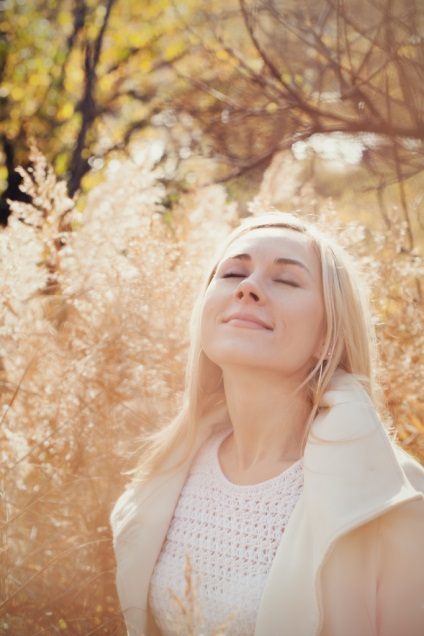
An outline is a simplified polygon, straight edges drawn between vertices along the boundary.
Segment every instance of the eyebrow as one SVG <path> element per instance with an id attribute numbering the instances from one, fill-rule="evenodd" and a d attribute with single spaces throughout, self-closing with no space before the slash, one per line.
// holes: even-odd
<path id="1" fill-rule="evenodd" d="M 309 269 L 303 262 L 296 259 L 285 257 L 277 257 L 274 261 L 275 264 L 280 265 L 294 265 L 303 268 L 308 274 L 312 275 Z M 242 253 L 231 256 L 228 260 L 232 260 L 251 261 L 252 259 L 251 255 L 247 253 Z"/>

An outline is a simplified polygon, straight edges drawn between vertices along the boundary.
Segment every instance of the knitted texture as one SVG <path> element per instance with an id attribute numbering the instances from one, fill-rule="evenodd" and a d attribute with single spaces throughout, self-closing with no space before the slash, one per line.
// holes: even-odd
<path id="1" fill-rule="evenodd" d="M 150 590 L 150 603 L 155 620 L 163 636 L 216 636 L 220 635 L 247 636 L 253 633 L 261 595 L 278 546 L 292 511 L 303 489 L 303 468 L 301 459 L 275 478 L 253 485 L 238 485 L 229 481 L 222 472 L 218 458 L 219 446 L 229 431 L 213 436 L 201 449 L 194 462 L 182 491 L 163 546 L 152 576 Z"/>

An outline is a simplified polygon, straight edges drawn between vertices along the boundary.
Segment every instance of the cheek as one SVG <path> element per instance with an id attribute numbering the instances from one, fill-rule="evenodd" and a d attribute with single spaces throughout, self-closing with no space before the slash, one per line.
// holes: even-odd
<path id="1" fill-rule="evenodd" d="M 214 310 L 217 304 L 216 301 L 211 293 L 207 293 L 204 298 L 201 313 L 200 334 L 201 340 L 201 344 L 203 349 L 207 348 L 207 344 L 213 335 L 213 327 L 215 323 L 215 314 Z"/>
<path id="2" fill-rule="evenodd" d="M 305 323 L 305 327 L 310 339 L 310 345 L 313 351 L 313 356 L 317 358 L 321 355 L 321 350 L 323 345 L 325 330 L 325 320 L 323 307 L 319 304 L 311 307 L 310 314 Z"/>
<path id="3" fill-rule="evenodd" d="M 234 346 L 233 339 L 223 327 L 222 320 L 228 308 L 227 295 L 211 286 L 204 298 L 202 306 L 200 325 L 200 341 L 203 351 L 210 360 L 219 366 L 226 357 L 228 351 L 232 351 Z"/>
<path id="4" fill-rule="evenodd" d="M 219 364 L 220 339 L 217 336 L 215 323 L 209 314 L 204 312 L 202 316 L 200 328 L 200 342 L 202 350 L 208 359 L 215 364 Z"/>
<path id="5" fill-rule="evenodd" d="M 308 295 L 302 296 L 293 296 L 279 301 L 279 313 L 282 317 L 286 317 L 294 324 L 298 323 L 303 324 L 309 323 L 312 325 L 316 325 L 317 323 L 322 321 L 323 313 L 323 305 L 319 298 L 316 297 L 315 294 Z"/>
<path id="6" fill-rule="evenodd" d="M 209 331 L 207 323 L 207 321 L 204 311 L 202 314 L 200 326 L 200 341 L 202 349 L 205 350 L 205 344 L 206 346 L 209 339 Z"/>
<path id="7" fill-rule="evenodd" d="M 202 323 L 208 323 L 212 322 L 215 318 L 221 307 L 225 298 L 225 294 L 217 286 L 213 280 L 207 289 L 203 299 L 202 307 L 201 312 L 201 319 Z"/>
<path id="8" fill-rule="evenodd" d="M 282 311 L 282 316 L 285 317 L 285 321 L 290 321 L 290 325 L 292 333 L 297 335 L 298 341 L 303 342 L 305 346 L 310 347 L 315 345 L 320 346 L 324 335 L 324 328 L 325 324 L 324 309 L 320 299 L 311 298 L 308 302 L 303 302 L 292 306 L 290 311 Z"/>

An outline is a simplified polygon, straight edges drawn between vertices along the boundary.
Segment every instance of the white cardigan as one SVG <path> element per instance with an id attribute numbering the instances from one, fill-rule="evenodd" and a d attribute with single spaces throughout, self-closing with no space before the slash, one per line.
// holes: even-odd
<path id="1" fill-rule="evenodd" d="M 324 397 L 319 414 L 314 422 L 306 444 L 304 458 L 304 490 L 291 516 L 278 548 L 260 603 L 254 636 L 424 636 L 424 468 L 392 444 L 365 390 L 349 375 L 338 371 Z M 158 474 L 142 485 L 133 484 L 116 503 L 111 519 L 117 563 L 117 586 L 129 636 L 152 636 L 158 633 L 149 616 L 148 606 L 149 583 L 194 453 L 212 431 L 226 423 L 222 413 L 211 421 L 201 423 L 198 443 L 189 459 L 171 472 Z"/>

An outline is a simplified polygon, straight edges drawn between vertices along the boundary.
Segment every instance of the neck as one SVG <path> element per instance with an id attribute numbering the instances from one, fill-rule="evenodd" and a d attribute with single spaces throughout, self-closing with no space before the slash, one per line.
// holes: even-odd
<path id="1" fill-rule="evenodd" d="M 247 470 L 255 465 L 266 462 L 277 464 L 294 462 L 302 456 L 305 428 L 310 409 L 304 390 L 298 390 L 299 380 L 291 380 L 271 373 L 245 370 L 236 373 L 225 369 L 223 373 L 226 400 L 233 429 L 232 442 L 232 451 L 240 471 Z"/>

